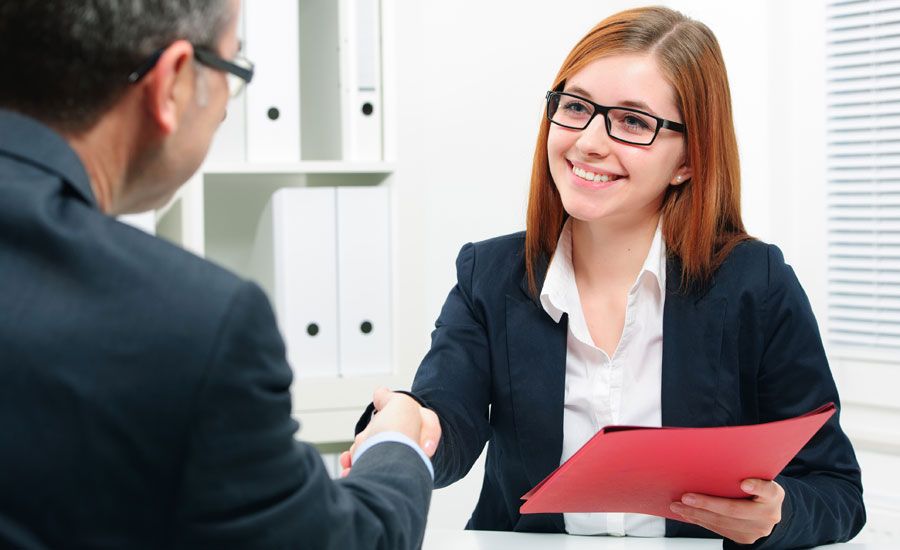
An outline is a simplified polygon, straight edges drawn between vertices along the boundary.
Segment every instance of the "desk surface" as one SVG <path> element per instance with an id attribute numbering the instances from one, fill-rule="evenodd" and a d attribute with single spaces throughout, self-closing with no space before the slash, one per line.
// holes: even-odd
<path id="1" fill-rule="evenodd" d="M 434 529 L 426 531 L 423 550 L 537 550 L 553 549 L 574 550 L 588 549 L 595 550 L 657 550 L 722 549 L 722 542 L 718 539 L 600 537 L 576 536 L 561 534 L 518 533 L 508 532 Z M 858 543 L 848 543 L 818 547 L 839 550 L 876 550 L 887 549 L 887 546 Z"/>

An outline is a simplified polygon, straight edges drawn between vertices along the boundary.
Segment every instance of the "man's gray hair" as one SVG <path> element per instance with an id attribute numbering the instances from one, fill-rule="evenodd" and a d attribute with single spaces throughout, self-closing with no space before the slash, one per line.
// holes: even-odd
<path id="1" fill-rule="evenodd" d="M 231 0 L 5 0 L 0 3 L 0 99 L 0 107 L 20 111 L 64 130 L 78 131 L 91 126 L 121 95 L 129 84 L 128 75 L 143 63 L 156 51 L 179 39 L 185 39 L 198 46 L 214 49 L 230 17 Z"/>

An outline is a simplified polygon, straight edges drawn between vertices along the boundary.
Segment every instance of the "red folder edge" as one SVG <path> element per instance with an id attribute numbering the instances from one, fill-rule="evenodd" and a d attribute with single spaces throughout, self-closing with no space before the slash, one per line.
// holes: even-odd
<path id="1" fill-rule="evenodd" d="M 520 498 L 525 501 L 520 508 L 520 514 L 572 512 L 559 505 L 558 498 L 545 498 L 547 491 L 573 468 L 580 467 L 586 470 L 576 472 L 580 475 L 590 474 L 594 465 L 583 466 L 579 463 L 601 445 L 606 445 L 610 434 L 635 431 L 646 432 L 651 439 L 656 434 L 667 432 L 671 434 L 680 431 L 696 435 L 702 432 L 713 443 L 717 432 L 724 434 L 730 431 L 732 436 L 748 431 L 774 432 L 803 420 L 817 417 L 814 422 L 809 422 L 806 430 L 787 441 L 780 441 L 781 445 L 777 448 L 786 459 L 778 460 L 767 475 L 745 475 L 736 469 L 733 473 L 737 480 L 733 486 L 720 491 L 707 491 L 707 493 L 738 498 L 746 495 L 739 488 L 739 480 L 749 477 L 758 477 L 773 480 L 819 430 L 836 411 L 836 405 L 832 402 L 821 406 L 814 410 L 792 418 L 761 424 L 752 425 L 699 428 L 670 427 L 608 426 L 600 430 L 571 457 Z M 618 509 L 579 510 L 583 512 L 610 512 L 643 513 L 678 519 L 668 508 L 668 503 L 679 499 L 680 495 L 671 494 L 662 498 L 657 493 L 655 505 L 640 506 L 640 509 L 631 509 L 626 505 Z M 630 502 L 641 498 L 629 495 L 619 500 Z M 699 492 L 686 486 L 680 493 Z M 696 472 L 697 478 L 703 478 L 705 472 Z M 660 451 L 672 452 L 677 450 L 669 448 Z"/>

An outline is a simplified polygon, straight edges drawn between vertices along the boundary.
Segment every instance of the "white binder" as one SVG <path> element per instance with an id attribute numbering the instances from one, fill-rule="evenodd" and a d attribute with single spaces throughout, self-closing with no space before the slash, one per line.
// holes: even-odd
<path id="1" fill-rule="evenodd" d="M 337 188 L 338 264 L 338 300 L 340 329 L 339 344 L 339 369 L 341 377 L 391 372 L 391 349 L 392 333 L 390 319 L 391 292 L 390 253 L 390 196 L 388 186 L 371 187 L 341 187 Z"/>
<path id="2" fill-rule="evenodd" d="M 343 131 L 342 118 L 344 98 L 342 84 L 344 77 L 342 64 L 340 30 L 340 3 L 335 0 L 302 0 L 299 5 L 300 21 L 300 42 L 301 122 L 301 157 L 305 160 L 344 160 L 342 135 Z"/>
<path id="3" fill-rule="evenodd" d="M 278 323 L 287 348 L 288 359 L 297 378 L 334 377 L 338 375 L 337 265 L 336 251 L 335 188 L 283 188 L 274 193 L 262 216 L 257 232 L 251 263 L 251 272 L 267 291 L 275 307 Z"/>
<path id="4" fill-rule="evenodd" d="M 358 161 L 383 160 L 382 138 L 381 49 L 381 33 L 380 0 L 340 0 L 340 22 L 341 48 L 343 156 L 345 160 Z"/>
<path id="5" fill-rule="evenodd" d="M 230 99 L 227 105 L 225 117 L 220 124 L 212 141 L 206 160 L 207 164 L 217 164 L 240 163 L 246 162 L 246 90 L 235 98 Z M 245 41 L 244 22 L 243 14 L 239 12 L 239 19 L 237 27 L 239 40 L 241 41 L 241 54 L 245 55 L 244 45 Z"/>
<path id="6" fill-rule="evenodd" d="M 156 234 L 156 212 L 153 210 L 141 213 L 120 215 L 117 219 L 122 222 L 142 230 L 149 234 L 154 235 Z"/>
<path id="7" fill-rule="evenodd" d="M 254 81 L 246 90 L 246 141 L 247 161 L 251 163 L 280 162 L 298 162 L 300 158 L 300 112 L 299 9 L 297 0 L 256 0 L 244 3 L 245 8 L 244 18 L 246 57 L 255 63 Z"/>
<path id="8" fill-rule="evenodd" d="M 209 153 L 206 158 L 207 164 L 225 164 L 246 162 L 246 134 L 245 95 L 241 94 L 237 97 L 231 99 L 227 105 L 226 115 L 216 132 L 211 144 Z"/>

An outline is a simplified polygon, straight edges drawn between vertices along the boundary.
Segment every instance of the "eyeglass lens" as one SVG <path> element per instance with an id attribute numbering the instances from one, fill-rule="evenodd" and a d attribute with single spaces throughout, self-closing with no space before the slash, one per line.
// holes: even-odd
<path id="1" fill-rule="evenodd" d="M 657 131 L 658 121 L 650 116 L 625 109 L 612 107 L 607 111 L 605 121 L 609 135 L 614 138 L 637 143 L 651 143 Z M 576 129 L 585 129 L 594 116 L 595 110 L 593 105 L 576 97 L 560 94 L 553 94 L 550 99 L 549 108 L 549 115 L 551 120 L 560 125 Z"/>

